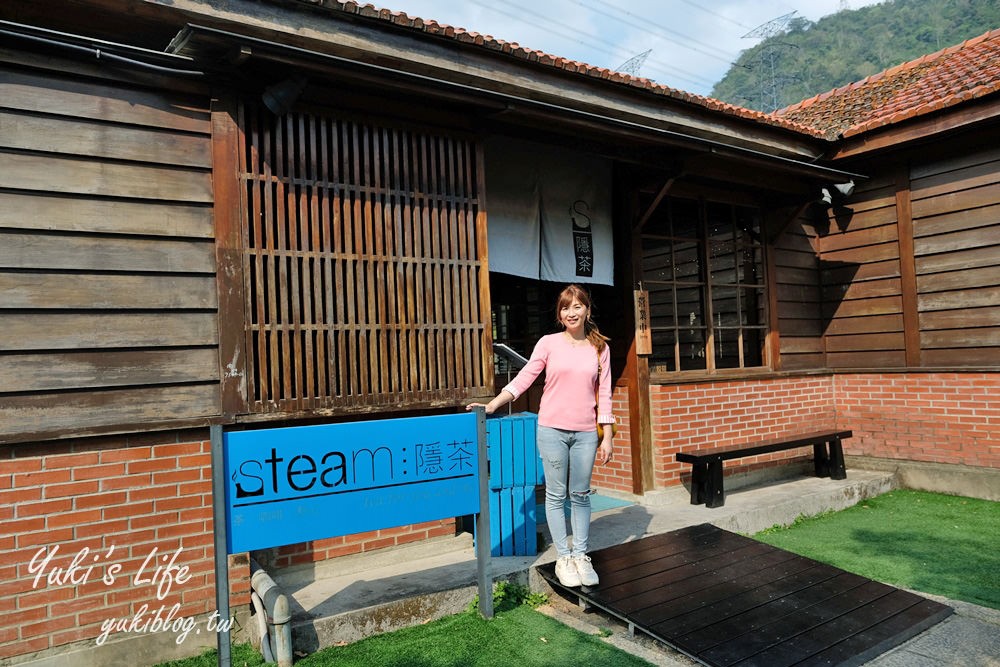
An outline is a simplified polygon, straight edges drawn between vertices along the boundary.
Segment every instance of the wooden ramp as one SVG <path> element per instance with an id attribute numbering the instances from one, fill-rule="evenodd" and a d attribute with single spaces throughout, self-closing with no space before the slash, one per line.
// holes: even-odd
<path id="1" fill-rule="evenodd" d="M 554 562 L 538 567 L 539 573 L 553 586 L 628 623 L 630 631 L 638 630 L 709 666 L 859 665 L 911 638 L 950 615 L 952 608 L 919 596 L 753 540 L 706 523 L 604 549 L 590 554 L 601 581 L 599 586 L 568 589 L 560 586 L 554 575 Z"/>

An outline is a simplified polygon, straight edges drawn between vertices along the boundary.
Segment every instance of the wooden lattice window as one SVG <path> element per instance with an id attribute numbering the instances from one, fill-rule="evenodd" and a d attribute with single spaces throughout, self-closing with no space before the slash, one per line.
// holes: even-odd
<path id="1" fill-rule="evenodd" d="M 379 125 L 366 120 L 303 112 L 277 117 L 249 105 L 240 109 L 243 240 L 247 409 L 253 413 L 291 413 L 334 408 L 349 410 L 442 405 L 492 388 L 492 356 L 483 353 L 490 343 L 488 289 L 484 281 L 485 229 L 479 198 L 480 150 L 474 139 Z"/>
<path id="2" fill-rule="evenodd" d="M 642 230 L 642 267 L 643 284 L 649 295 L 653 352 L 650 356 L 650 370 L 661 373 L 682 371 L 713 372 L 724 369 L 762 368 L 766 363 L 764 345 L 767 331 L 766 290 L 764 275 L 764 251 L 759 210 L 751 207 L 669 196 Z"/>

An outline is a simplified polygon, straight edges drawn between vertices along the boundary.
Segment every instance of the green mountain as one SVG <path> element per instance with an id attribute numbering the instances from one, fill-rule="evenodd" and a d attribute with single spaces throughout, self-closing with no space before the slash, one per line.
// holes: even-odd
<path id="1" fill-rule="evenodd" d="M 878 4 L 855 10 L 843 10 L 814 22 L 793 15 L 788 19 L 767 24 L 757 31 L 764 39 L 743 53 L 712 91 L 711 96 L 732 104 L 768 112 L 864 78 L 902 63 L 956 44 L 1000 27 L 1000 0 L 888 0 Z"/>

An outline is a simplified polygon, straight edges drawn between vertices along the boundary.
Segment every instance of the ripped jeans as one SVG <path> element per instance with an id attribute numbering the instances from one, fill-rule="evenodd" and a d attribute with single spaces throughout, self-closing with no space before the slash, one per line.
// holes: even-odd
<path id="1" fill-rule="evenodd" d="M 545 511 L 546 519 L 558 556 L 586 554 L 591 516 L 590 484 L 598 443 L 596 432 L 579 432 L 552 428 L 539 425 L 537 429 L 537 447 L 543 463 L 545 482 Z M 568 545 L 565 501 L 567 497 L 567 483 L 569 492 L 573 538 L 572 553 Z"/>

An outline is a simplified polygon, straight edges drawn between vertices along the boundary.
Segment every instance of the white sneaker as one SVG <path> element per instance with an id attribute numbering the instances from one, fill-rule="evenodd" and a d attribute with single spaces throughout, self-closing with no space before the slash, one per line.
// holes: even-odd
<path id="1" fill-rule="evenodd" d="M 599 578 L 592 565 L 590 557 L 584 554 L 582 554 L 572 558 L 574 564 L 580 580 L 581 584 L 585 586 L 596 586 L 599 582 Z"/>
<path id="2" fill-rule="evenodd" d="M 569 588 L 581 586 L 581 580 L 574 559 L 570 556 L 562 556 L 557 559 L 555 569 L 555 573 L 561 585 Z"/>

